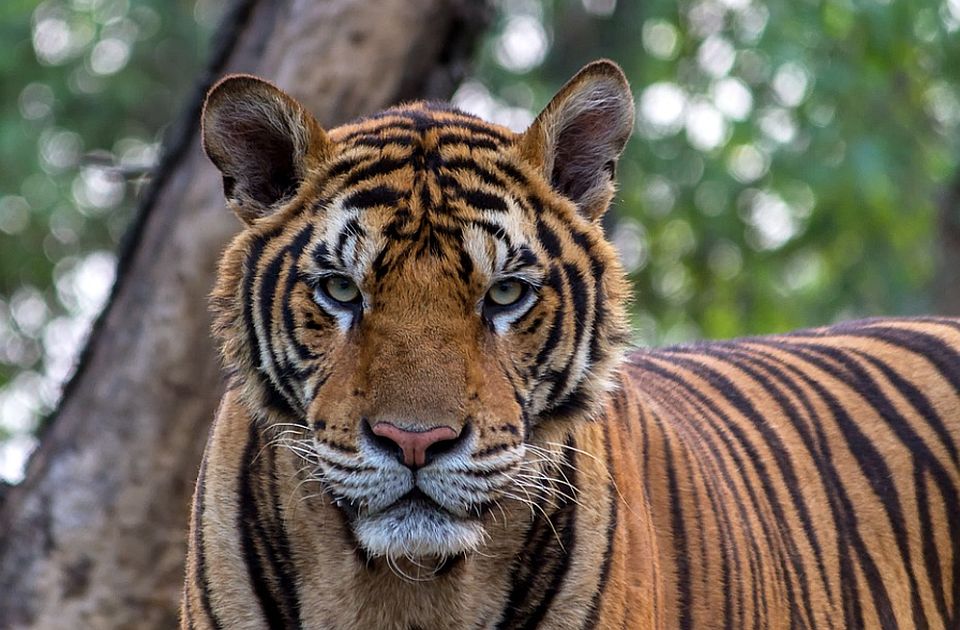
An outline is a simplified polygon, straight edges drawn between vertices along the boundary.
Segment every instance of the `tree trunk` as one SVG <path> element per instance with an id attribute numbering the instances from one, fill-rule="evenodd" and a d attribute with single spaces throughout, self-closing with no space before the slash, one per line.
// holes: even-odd
<path id="1" fill-rule="evenodd" d="M 937 262 L 937 275 L 935 281 L 935 304 L 937 313 L 947 315 L 960 315 L 960 173 L 958 173 L 939 199 L 939 258 Z"/>
<path id="2" fill-rule="evenodd" d="M 403 99 L 446 97 L 462 75 L 473 44 L 488 19 L 488 4 L 473 0 L 241 0 L 228 12 L 211 65 L 166 147 L 165 158 L 131 228 L 110 303 L 98 322 L 54 419 L 47 426 L 22 484 L 6 491 L 0 509 L 0 628 L 173 628 L 182 579 L 188 506 L 199 461 L 222 386 L 206 309 L 218 254 L 239 225 L 224 207 L 219 175 L 200 152 L 198 122 L 202 96 L 211 82 L 226 72 L 249 72 L 268 78 L 300 100 L 329 127 Z"/>

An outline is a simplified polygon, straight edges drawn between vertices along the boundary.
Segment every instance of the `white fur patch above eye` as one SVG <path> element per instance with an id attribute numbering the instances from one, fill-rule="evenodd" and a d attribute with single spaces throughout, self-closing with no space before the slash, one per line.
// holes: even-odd
<path id="1" fill-rule="evenodd" d="M 341 253 L 343 260 L 338 262 L 345 265 L 351 264 L 357 244 L 357 238 L 358 234 L 356 230 L 351 229 L 351 223 L 359 222 L 362 218 L 362 213 L 355 208 L 344 207 L 342 198 L 334 201 L 328 208 L 323 211 L 327 218 L 323 239 L 330 248 L 341 239 L 346 232 L 348 240 L 345 244 L 344 249 Z"/>
<path id="2" fill-rule="evenodd" d="M 490 237 L 486 232 L 475 226 L 469 226 L 464 229 L 463 240 L 463 246 L 464 250 L 470 257 L 473 262 L 475 268 L 479 273 L 484 274 L 486 281 L 490 276 L 491 270 L 494 270 L 494 259 L 488 246 Z"/>
<path id="3" fill-rule="evenodd" d="M 510 211 L 503 213 L 492 213 L 484 219 L 487 224 L 496 226 L 502 230 L 503 238 L 497 238 L 488 231 L 472 225 L 467 225 L 464 230 L 463 247 L 473 261 L 475 269 L 485 273 L 488 280 L 503 270 L 508 252 L 508 245 L 518 247 L 526 244 L 528 239 L 525 234 L 524 216 L 521 208 L 513 198 L 507 197 L 504 201 Z"/>
<path id="4" fill-rule="evenodd" d="M 509 211 L 501 215 L 501 219 L 497 223 L 503 227 L 506 234 L 513 243 L 521 243 L 525 241 L 524 232 L 524 228 L 525 216 L 522 209 L 513 197 L 507 197 L 505 201 Z"/>
<path id="5" fill-rule="evenodd" d="M 320 227 L 320 237 L 312 246 L 313 251 L 325 246 L 327 253 L 325 260 L 314 261 L 313 268 L 306 270 L 306 274 L 314 280 L 314 300 L 322 309 L 335 318 L 340 329 L 347 330 L 353 323 L 356 313 L 345 305 L 330 298 L 322 287 L 324 279 L 336 274 L 349 278 L 362 290 L 362 281 L 376 256 L 378 244 L 368 237 L 370 231 L 364 224 L 364 213 L 355 208 L 344 206 L 342 196 L 321 210 L 323 221 Z M 363 294 L 362 303 L 363 310 L 370 307 L 369 296 Z"/>

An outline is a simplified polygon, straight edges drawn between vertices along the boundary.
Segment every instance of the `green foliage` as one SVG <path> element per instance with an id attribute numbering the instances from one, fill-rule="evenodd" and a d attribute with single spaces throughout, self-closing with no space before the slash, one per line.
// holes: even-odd
<path id="1" fill-rule="evenodd" d="M 542 106 L 560 84 L 588 60 L 605 55 L 618 61 L 632 80 L 638 107 L 637 132 L 621 162 L 617 217 L 609 231 L 628 256 L 637 290 L 636 313 L 640 341 L 648 343 L 780 331 L 858 316 L 919 313 L 930 309 L 930 287 L 935 261 L 936 196 L 956 169 L 956 130 L 960 115 L 957 89 L 960 4 L 929 1 L 901 3 L 884 0 L 774 0 L 764 3 L 747 0 L 647 1 L 584 0 L 580 2 L 504 2 L 498 30 L 485 47 L 480 73 L 500 108 Z M 529 49 L 540 37 L 517 35 L 542 27 L 548 48 L 533 56 Z M 511 63 L 524 56 L 544 59 L 542 64 Z"/>
<path id="2" fill-rule="evenodd" d="M 0 60 L 0 229 L 0 478 L 13 476 L 38 418 L 52 409 L 89 326 L 109 292 L 115 261 L 112 253 L 123 234 L 139 189 L 156 157 L 163 129 L 172 119 L 203 62 L 209 26 L 214 19 L 207 2 L 147 0 L 46 0 L 42 3 L 7 0 L 0 7 L 0 38 L 6 44 Z"/>

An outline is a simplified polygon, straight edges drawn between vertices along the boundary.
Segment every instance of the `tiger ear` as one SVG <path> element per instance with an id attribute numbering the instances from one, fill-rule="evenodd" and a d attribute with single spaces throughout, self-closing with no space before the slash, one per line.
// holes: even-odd
<path id="1" fill-rule="evenodd" d="M 293 196 L 309 170 L 322 159 L 329 145 L 326 134 L 312 115 L 295 100 L 267 81 L 248 75 L 230 75 L 214 85 L 206 96 L 202 116 L 202 134 L 204 151 L 223 175 L 224 192 L 229 206 L 245 223 L 250 223 L 277 210 L 282 202 Z"/>
<path id="2" fill-rule="evenodd" d="M 632 131 L 634 120 L 634 105 L 628 82 L 618 65 L 608 60 L 599 60 L 587 65 L 564 85 L 521 137 L 521 152 L 524 158 L 537 165 L 556 191 L 571 199 L 588 219 L 597 221 L 606 210 L 613 195 L 616 162 Z"/>

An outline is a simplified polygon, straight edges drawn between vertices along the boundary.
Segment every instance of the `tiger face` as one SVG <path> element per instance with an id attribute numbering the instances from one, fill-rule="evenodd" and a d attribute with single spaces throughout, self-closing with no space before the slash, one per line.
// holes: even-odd
<path id="1" fill-rule="evenodd" d="M 558 93 L 527 131 L 519 135 L 445 106 L 414 102 L 327 132 L 294 100 L 270 84 L 248 76 L 229 77 L 210 90 L 203 117 L 204 149 L 221 171 L 228 203 L 246 225 L 224 255 L 213 299 L 215 329 L 227 365 L 249 411 L 273 440 L 301 458 L 303 482 L 313 481 L 342 510 L 358 543 L 371 555 L 392 558 L 448 557 L 481 548 L 491 511 L 505 501 L 524 500 L 542 458 L 536 456 L 538 435 L 549 424 L 588 421 L 614 370 L 626 338 L 624 276 L 599 224 L 612 196 L 614 166 L 633 125 L 632 97 L 621 71 L 610 61 L 588 65 Z"/>

